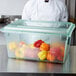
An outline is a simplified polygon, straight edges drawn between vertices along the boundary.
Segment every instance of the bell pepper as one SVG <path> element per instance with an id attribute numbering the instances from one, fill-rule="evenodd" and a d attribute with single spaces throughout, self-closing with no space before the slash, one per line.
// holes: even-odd
<path id="1" fill-rule="evenodd" d="M 47 51 L 42 51 L 38 53 L 38 58 L 39 56 L 40 60 L 45 60 L 47 57 Z"/>
<path id="2" fill-rule="evenodd" d="M 55 42 L 57 43 L 52 43 L 51 46 L 53 47 L 57 47 L 58 49 L 58 46 L 61 50 L 62 57 L 64 57 L 65 45 L 66 44 L 59 42 Z"/>
<path id="3" fill-rule="evenodd" d="M 25 45 L 25 42 L 21 41 L 19 44 L 19 46 L 21 46 Z"/>
<path id="4" fill-rule="evenodd" d="M 62 56 L 61 55 L 61 51 L 60 47 L 54 47 L 50 48 L 50 53 L 56 57 Z"/>
<path id="5" fill-rule="evenodd" d="M 49 51 L 50 47 L 50 45 L 45 43 L 42 43 L 40 47 L 40 48 L 41 51 L 46 50 L 44 51 Z"/>
<path id="6" fill-rule="evenodd" d="M 42 43 L 44 43 L 44 41 L 40 40 L 39 40 L 35 42 L 34 45 L 35 47 L 39 48 Z"/>
<path id="7" fill-rule="evenodd" d="M 18 47 L 16 42 L 11 42 L 8 44 L 8 48 L 12 51 L 13 51 Z"/>
<path id="8" fill-rule="evenodd" d="M 24 58 L 25 54 L 25 48 L 23 47 L 19 47 L 21 48 L 17 48 L 15 51 L 15 54 L 16 58 Z"/>
<path id="9" fill-rule="evenodd" d="M 60 49 L 61 47 L 61 52 L 63 58 L 64 56 L 65 46 L 61 46 Z"/>
<path id="10" fill-rule="evenodd" d="M 57 56 L 57 60 L 62 61 L 63 61 L 63 59 L 60 55 L 58 58 Z"/>
<path id="11" fill-rule="evenodd" d="M 47 60 L 50 61 L 54 61 L 55 60 L 55 56 L 53 55 L 49 52 L 48 52 L 47 56 Z"/>
<path id="12" fill-rule="evenodd" d="M 28 47 L 33 48 L 35 48 L 33 44 L 29 44 Z"/>

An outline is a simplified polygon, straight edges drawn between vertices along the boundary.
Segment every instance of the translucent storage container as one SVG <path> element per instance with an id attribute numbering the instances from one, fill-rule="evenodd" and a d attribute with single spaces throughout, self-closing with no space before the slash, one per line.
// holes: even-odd
<path id="1" fill-rule="evenodd" d="M 64 62 L 67 58 L 68 53 L 69 55 L 69 51 L 71 40 L 71 35 L 75 27 L 76 26 L 72 23 L 66 22 L 58 22 L 42 21 L 31 21 L 20 20 L 16 21 L 8 25 L 1 29 L 2 32 L 4 32 L 7 44 L 8 56 L 8 57 L 13 58 L 19 59 L 32 60 L 38 61 L 49 62 L 60 63 L 64 63 Z"/>

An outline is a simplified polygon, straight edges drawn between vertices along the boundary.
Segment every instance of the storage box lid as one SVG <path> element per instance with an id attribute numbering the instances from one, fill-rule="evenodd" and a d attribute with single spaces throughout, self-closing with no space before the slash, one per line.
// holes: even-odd
<path id="1" fill-rule="evenodd" d="M 15 33 L 29 32 L 36 32 L 41 33 L 54 34 L 58 35 L 59 34 L 71 35 L 71 34 L 73 31 L 75 27 L 76 26 L 72 23 L 66 22 L 58 22 L 44 21 L 32 21 L 22 20 L 18 20 L 8 25 L 1 29 L 2 32 L 7 32 L 12 33 L 10 32 Z"/>

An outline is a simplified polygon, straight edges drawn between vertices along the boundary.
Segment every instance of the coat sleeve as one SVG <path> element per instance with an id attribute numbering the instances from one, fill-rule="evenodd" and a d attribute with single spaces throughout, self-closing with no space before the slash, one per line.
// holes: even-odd
<path id="1" fill-rule="evenodd" d="M 31 14 L 31 9 L 30 4 L 31 6 L 31 1 L 28 1 L 25 5 L 23 9 L 22 15 L 22 19 L 25 20 L 30 20 Z"/>
<path id="2" fill-rule="evenodd" d="M 67 5 L 64 5 L 61 13 L 60 21 L 66 21 L 64 22 L 68 21 L 68 12 L 66 6 Z"/>

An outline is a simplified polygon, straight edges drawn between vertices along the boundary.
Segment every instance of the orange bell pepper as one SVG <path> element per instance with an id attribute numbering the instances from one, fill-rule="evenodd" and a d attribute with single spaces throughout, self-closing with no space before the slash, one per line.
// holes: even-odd
<path id="1" fill-rule="evenodd" d="M 41 51 L 46 50 L 44 51 L 49 51 L 50 47 L 50 45 L 45 43 L 42 43 L 40 47 L 40 48 Z"/>
<path id="2" fill-rule="evenodd" d="M 55 56 L 51 55 L 51 53 L 49 51 L 47 55 L 47 60 L 50 61 L 54 61 L 55 60 Z"/>

